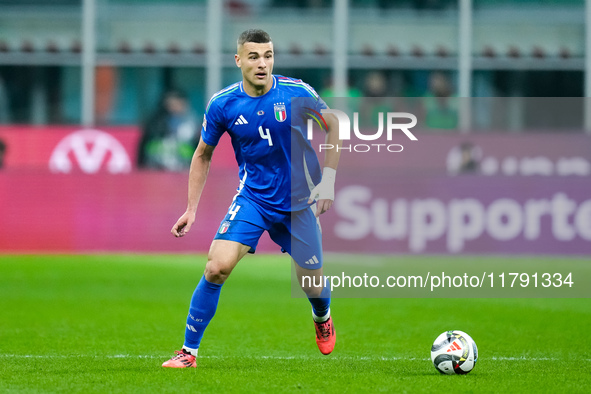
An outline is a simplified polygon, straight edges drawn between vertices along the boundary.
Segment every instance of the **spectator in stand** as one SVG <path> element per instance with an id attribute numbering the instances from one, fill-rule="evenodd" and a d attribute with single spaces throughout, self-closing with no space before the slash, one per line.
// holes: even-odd
<path id="1" fill-rule="evenodd" d="M 379 113 L 385 114 L 396 109 L 395 101 L 393 97 L 388 97 L 389 93 L 388 88 L 388 80 L 384 71 L 373 71 L 366 75 L 364 83 L 364 96 L 360 106 L 360 125 L 363 127 L 378 127 L 380 118 Z"/>
<path id="2" fill-rule="evenodd" d="M 158 109 L 148 120 L 143 129 L 143 134 L 140 142 L 138 156 L 138 167 L 144 168 L 173 171 L 181 171 L 189 168 L 193 153 L 199 141 L 200 135 L 200 129 L 193 113 L 191 112 L 186 94 L 179 90 L 172 90 L 165 93 Z"/>
<path id="3" fill-rule="evenodd" d="M 437 71 L 430 74 L 429 86 L 429 90 L 423 99 L 422 110 L 426 126 L 432 129 L 456 129 L 458 125 L 458 97 L 453 93 L 451 83 L 448 76 L 442 72 Z"/>

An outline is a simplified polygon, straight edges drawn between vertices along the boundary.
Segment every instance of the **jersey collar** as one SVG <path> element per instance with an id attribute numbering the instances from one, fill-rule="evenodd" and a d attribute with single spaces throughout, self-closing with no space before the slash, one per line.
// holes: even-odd
<path id="1" fill-rule="evenodd" d="M 277 84 L 277 79 L 274 74 L 273 76 L 272 74 L 273 81 L 273 85 L 271 89 L 272 90 L 276 88 Z M 241 81 L 239 85 L 241 93 L 245 93 L 243 87 L 243 81 Z"/>

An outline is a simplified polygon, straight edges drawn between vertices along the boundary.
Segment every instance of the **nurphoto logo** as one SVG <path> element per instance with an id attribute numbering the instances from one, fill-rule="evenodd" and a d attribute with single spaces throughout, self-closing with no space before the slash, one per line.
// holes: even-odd
<path id="1" fill-rule="evenodd" d="M 372 143 L 345 144 L 353 139 L 351 131 L 351 122 L 349 117 L 345 112 L 334 109 L 323 109 L 319 112 L 306 107 L 308 117 L 307 122 L 307 137 L 311 142 L 313 139 L 313 133 L 314 121 L 323 130 L 329 129 L 323 114 L 332 114 L 337 118 L 338 126 L 339 139 L 344 141 L 343 146 L 337 146 L 325 143 L 319 144 L 319 152 L 335 149 L 339 151 L 357 152 L 362 153 L 373 151 L 377 152 L 384 151 L 393 153 L 402 152 L 404 148 L 401 144 L 389 143 L 393 140 L 394 131 L 400 131 L 404 133 L 409 140 L 414 141 L 418 140 L 414 134 L 409 130 L 417 125 L 417 119 L 415 115 L 405 112 L 378 112 L 378 128 L 376 132 L 372 134 L 365 134 L 360 131 L 359 124 L 359 113 L 354 111 L 353 118 L 353 134 L 356 139 L 362 141 L 376 141 Z M 388 143 L 378 143 L 383 140 L 384 128 L 384 117 L 386 120 L 385 139 Z M 407 120 L 403 123 L 399 120 Z"/>

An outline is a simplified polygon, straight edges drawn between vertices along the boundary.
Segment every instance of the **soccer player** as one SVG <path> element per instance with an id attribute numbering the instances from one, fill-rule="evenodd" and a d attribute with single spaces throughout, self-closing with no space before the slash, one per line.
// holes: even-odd
<path id="1" fill-rule="evenodd" d="M 222 286 L 238 262 L 248 253 L 254 253 L 260 237 L 266 229 L 273 241 L 292 257 L 300 283 L 311 304 L 317 344 L 322 354 L 330 354 L 334 348 L 336 336 L 330 312 L 330 288 L 303 284 L 302 277 L 322 278 L 322 248 L 318 216 L 330 209 L 334 199 L 334 185 L 339 153 L 335 150 L 326 151 L 323 171 L 303 127 L 295 126 L 298 119 L 291 119 L 291 98 L 302 97 L 318 113 L 327 106 L 311 87 L 302 81 L 272 74 L 274 59 L 273 44 L 268 34 L 261 30 L 250 29 L 242 33 L 238 39 L 235 61 L 242 73 L 242 81 L 234 84 L 213 95 L 206 109 L 200 142 L 194 154 L 190 168 L 187 209 L 170 230 L 174 236 L 181 237 L 187 234 L 194 222 L 198 205 L 207 176 L 215 146 L 224 132 L 229 132 L 239 168 L 240 183 L 236 194 L 211 244 L 204 273 L 192 296 L 186 324 L 184 345 L 171 359 L 163 363 L 163 367 L 183 368 L 196 366 L 196 358 L 204 331 L 215 314 Z M 337 120 L 334 116 L 326 114 L 327 144 L 339 145 Z"/>

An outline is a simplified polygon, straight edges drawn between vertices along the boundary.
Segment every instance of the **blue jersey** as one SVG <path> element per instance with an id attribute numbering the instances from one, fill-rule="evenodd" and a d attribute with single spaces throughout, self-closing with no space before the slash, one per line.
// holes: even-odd
<path id="1" fill-rule="evenodd" d="M 284 212 L 301 210 L 309 207 L 307 201 L 313 186 L 321 181 L 321 171 L 318 159 L 307 137 L 304 121 L 295 118 L 301 116 L 292 112 L 292 98 L 300 97 L 305 98 L 307 105 L 316 111 L 327 108 L 324 102 L 310 86 L 302 81 L 273 74 L 273 86 L 265 95 L 253 97 L 245 93 L 241 82 L 229 86 L 214 95 L 211 99 L 206 110 L 202 133 L 202 139 L 207 145 L 216 146 L 224 132 L 229 132 L 239 168 L 240 183 L 238 189 L 239 194 L 255 201 L 265 208 Z"/>

